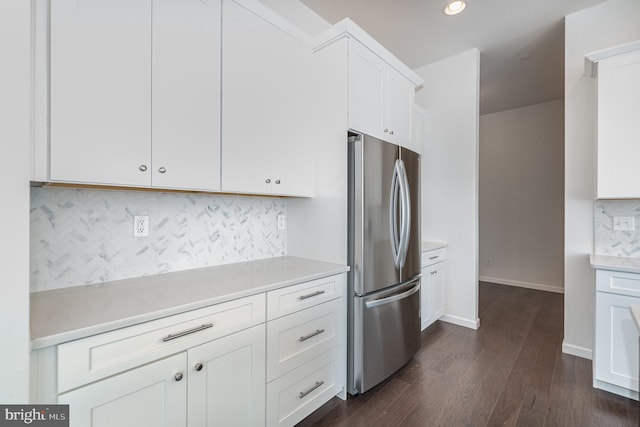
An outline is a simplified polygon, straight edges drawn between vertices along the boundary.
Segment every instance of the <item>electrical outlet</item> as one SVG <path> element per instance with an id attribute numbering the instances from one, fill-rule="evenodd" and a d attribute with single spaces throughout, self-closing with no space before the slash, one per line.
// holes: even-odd
<path id="1" fill-rule="evenodd" d="M 134 216 L 134 231 L 133 233 L 134 237 L 147 237 L 149 234 L 149 216 Z"/>
<path id="2" fill-rule="evenodd" d="M 486 258 L 485 265 L 487 266 L 491 266 L 492 264 L 492 259 L 490 258 Z"/>
<path id="3" fill-rule="evenodd" d="M 635 217 L 631 216 L 629 217 L 613 217 L 613 231 L 635 231 Z"/>
<path id="4" fill-rule="evenodd" d="M 277 216 L 277 226 L 278 230 L 285 230 L 286 228 L 286 219 L 285 215 L 281 215 L 283 214 Z"/>

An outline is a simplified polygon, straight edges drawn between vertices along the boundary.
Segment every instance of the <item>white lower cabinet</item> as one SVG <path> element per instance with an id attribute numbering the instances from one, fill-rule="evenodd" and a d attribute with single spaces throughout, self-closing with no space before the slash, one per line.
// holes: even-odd
<path id="1" fill-rule="evenodd" d="M 596 271 L 596 283 L 595 340 L 593 364 L 593 377 L 594 387 L 638 400 L 639 380 L 639 334 L 629 308 L 630 304 L 640 304 L 640 274 L 600 270 Z"/>
<path id="2" fill-rule="evenodd" d="M 64 343 L 32 353 L 32 403 L 58 403 L 70 405 L 70 427 L 166 427 L 292 426 L 340 392 L 344 398 L 346 375 L 346 307 L 345 302 L 346 274 L 339 274 L 253 295 Z M 267 303 L 270 307 L 267 324 Z"/>
<path id="3" fill-rule="evenodd" d="M 184 375 L 187 359 L 186 353 L 181 353 L 109 378 L 60 395 L 58 401 L 62 404 L 68 404 L 70 409 L 70 425 L 81 427 L 106 427 L 113 426 L 124 427 L 187 426 L 187 381 L 178 375 Z"/>
<path id="4" fill-rule="evenodd" d="M 423 331 L 424 330 L 445 314 L 445 300 L 446 248 L 440 249 L 423 252 L 422 257 L 422 276 L 421 299 L 421 326 Z"/>
<path id="5" fill-rule="evenodd" d="M 293 426 L 325 403 L 342 390 L 344 384 L 341 378 L 341 364 L 345 356 L 342 348 L 338 348 L 323 354 L 267 384 L 267 426 Z"/>
<path id="6" fill-rule="evenodd" d="M 264 426 L 265 388 L 264 384 L 265 368 L 264 362 L 265 358 L 264 345 L 265 336 L 263 324 L 188 350 L 188 427 L 205 426 Z"/>
<path id="7" fill-rule="evenodd" d="M 341 274 L 274 291 L 267 294 L 268 313 L 267 326 L 267 399 L 266 420 L 267 426 L 293 426 L 333 397 L 345 390 L 346 374 L 346 304 L 343 296 L 346 285 L 346 274 Z"/>

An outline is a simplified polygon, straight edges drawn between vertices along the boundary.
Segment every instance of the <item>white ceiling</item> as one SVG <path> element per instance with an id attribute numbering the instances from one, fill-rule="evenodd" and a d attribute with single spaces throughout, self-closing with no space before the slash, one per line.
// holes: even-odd
<path id="1" fill-rule="evenodd" d="M 347 16 L 352 19 L 412 69 L 418 68 L 475 47 L 481 51 L 480 80 L 480 113 L 484 114 L 564 98 L 564 16 L 605 1 L 604 0 L 467 0 L 467 8 L 460 15 L 449 17 L 443 13 L 447 0 L 300 0 L 333 25 Z M 522 60 L 523 55 L 530 55 L 529 59 Z"/>

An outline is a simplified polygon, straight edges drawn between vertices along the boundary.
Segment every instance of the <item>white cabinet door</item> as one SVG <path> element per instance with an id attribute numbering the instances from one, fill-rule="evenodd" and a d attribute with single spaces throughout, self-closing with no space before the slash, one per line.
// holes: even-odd
<path id="1" fill-rule="evenodd" d="M 385 118 L 385 71 L 387 66 L 385 62 L 357 41 L 349 40 L 349 127 L 357 131 L 387 140 L 389 131 L 383 133 Z"/>
<path id="2" fill-rule="evenodd" d="M 309 69 L 311 62 L 311 49 L 266 19 L 230 0 L 224 0 L 223 5 L 222 94 L 222 191 L 233 192 L 290 195 L 310 195 L 313 190 L 313 161 L 305 135 L 313 118 L 307 105 L 312 101 L 309 95 Z"/>
<path id="3" fill-rule="evenodd" d="M 640 304 L 640 298 L 601 292 L 596 292 L 596 327 L 594 365 L 594 379 L 635 391 L 638 391 L 639 337 L 638 331 L 629 309 L 629 304 Z"/>
<path id="4" fill-rule="evenodd" d="M 213 426 L 263 426 L 265 421 L 265 326 L 262 324 L 194 348 L 188 351 L 189 372 L 188 407 L 189 427 Z"/>
<path id="5" fill-rule="evenodd" d="M 153 0 L 153 101 L 152 105 L 153 121 L 152 185 L 156 187 L 205 190 L 220 190 L 220 72 L 221 28 L 221 0 L 205 2 L 198 0 Z"/>
<path id="6" fill-rule="evenodd" d="M 59 403 L 70 405 L 70 426 L 75 427 L 129 427 L 186 426 L 187 417 L 186 406 L 187 379 L 185 370 L 187 359 L 186 353 L 181 353 L 78 389 L 59 396 Z"/>
<path id="7" fill-rule="evenodd" d="M 368 134 L 411 149 L 412 129 L 412 113 L 415 89 L 413 84 L 379 57 L 357 41 L 350 39 L 349 50 L 349 127 L 354 130 Z"/>
<path id="8" fill-rule="evenodd" d="M 640 50 L 604 59 L 598 63 L 598 95 L 597 130 L 598 134 L 597 155 L 597 198 L 640 198 L 640 169 L 637 164 L 640 154 Z"/>
<path id="9" fill-rule="evenodd" d="M 414 85 L 402 75 L 390 67 L 387 67 L 386 74 L 386 118 L 385 129 L 388 129 L 388 139 L 389 141 L 411 149 L 412 129 L 412 113 L 415 92 Z"/>
<path id="10" fill-rule="evenodd" d="M 441 262 L 424 268 L 422 270 L 421 305 L 421 315 L 422 331 L 444 315 L 444 273 L 445 263 Z"/>
<path id="11" fill-rule="evenodd" d="M 50 178 L 55 181 L 82 182 L 121 185 L 150 185 L 151 179 L 151 16 L 152 0 L 56 0 L 51 3 L 50 76 Z"/>

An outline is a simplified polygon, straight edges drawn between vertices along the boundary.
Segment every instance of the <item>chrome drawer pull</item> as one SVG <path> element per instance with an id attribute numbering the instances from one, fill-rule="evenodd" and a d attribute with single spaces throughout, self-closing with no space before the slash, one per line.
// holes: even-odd
<path id="1" fill-rule="evenodd" d="M 170 334 L 163 338 L 163 342 L 165 342 L 178 338 L 197 332 L 213 327 L 213 323 L 208 323 L 210 324 L 204 324 L 200 326 L 181 332 L 174 334 Z"/>
<path id="2" fill-rule="evenodd" d="M 429 260 L 433 260 L 439 258 L 439 256 L 435 255 L 437 256 L 433 256 L 429 257 Z"/>
<path id="3" fill-rule="evenodd" d="M 305 391 L 303 391 L 299 392 L 299 398 L 301 399 L 315 390 L 324 384 L 324 381 L 316 381 L 315 384 Z"/>
<path id="4" fill-rule="evenodd" d="M 325 332 L 325 329 L 319 329 L 314 332 L 308 335 L 299 337 L 299 341 L 301 342 L 305 341 L 313 337 Z"/>
<path id="5" fill-rule="evenodd" d="M 324 290 L 320 290 L 310 294 L 299 296 L 299 300 L 303 300 L 317 296 L 325 293 L 325 291 Z"/>

